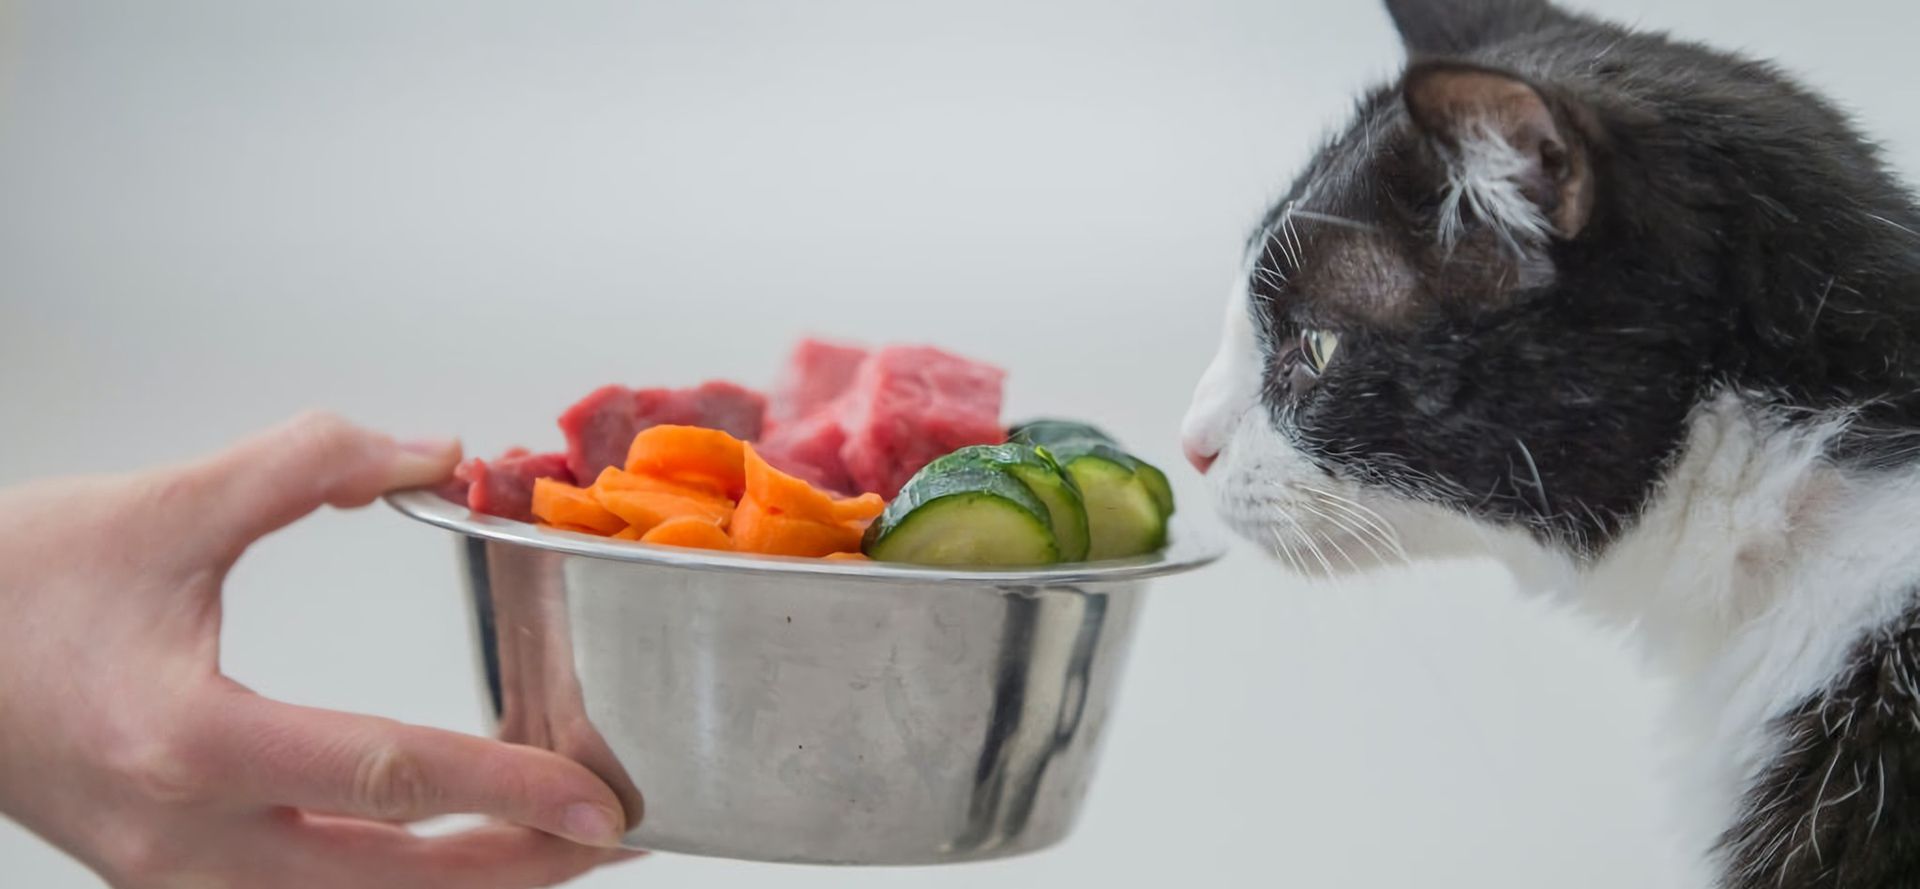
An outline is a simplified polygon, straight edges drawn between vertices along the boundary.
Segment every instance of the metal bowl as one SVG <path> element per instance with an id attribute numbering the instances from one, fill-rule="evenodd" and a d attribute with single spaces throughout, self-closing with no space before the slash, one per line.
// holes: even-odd
<path id="1" fill-rule="evenodd" d="M 739 555 L 629 544 L 481 516 L 423 490 L 388 497 L 400 513 L 461 534 L 458 544 L 493 726 L 501 739 L 555 750 L 590 767 L 620 794 L 634 822 L 623 842 L 632 848 L 765 861 L 855 865 L 921 865 L 1007 857 L 1048 847 L 1067 835 L 1087 790 L 1147 579 L 1201 567 L 1222 550 L 1176 525 L 1172 547 L 1152 558 L 1027 570 L 963 570 Z"/>

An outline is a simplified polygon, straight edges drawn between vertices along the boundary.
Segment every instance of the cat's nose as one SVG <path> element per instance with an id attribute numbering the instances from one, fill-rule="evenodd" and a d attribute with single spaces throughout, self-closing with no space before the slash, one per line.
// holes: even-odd
<path id="1" fill-rule="evenodd" d="M 1183 450 L 1187 460 L 1198 472 L 1204 475 L 1217 460 L 1219 456 L 1219 451 L 1198 444 L 1190 439 L 1183 443 Z"/>

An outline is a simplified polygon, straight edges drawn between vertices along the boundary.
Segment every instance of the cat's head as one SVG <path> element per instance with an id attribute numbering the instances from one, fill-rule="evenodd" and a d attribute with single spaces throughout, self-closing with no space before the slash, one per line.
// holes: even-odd
<path id="1" fill-rule="evenodd" d="M 1875 314 L 1858 251 L 1879 249 L 1911 215 L 1911 205 L 1840 115 L 1764 65 L 1578 17 L 1536 0 L 1387 0 L 1410 54 L 1401 79 L 1362 98 L 1353 121 L 1328 142 L 1256 231 L 1229 306 L 1222 348 L 1198 388 L 1184 431 L 1189 458 L 1208 475 L 1229 522 L 1314 574 L 1379 562 L 1401 541 L 1426 536 L 1444 551 L 1499 532 L 1582 558 L 1604 551 L 1658 491 L 1703 403 L 1728 390 L 1763 392 L 1774 401 L 1819 408 L 1874 394 L 1884 348 L 1850 341 Z"/>

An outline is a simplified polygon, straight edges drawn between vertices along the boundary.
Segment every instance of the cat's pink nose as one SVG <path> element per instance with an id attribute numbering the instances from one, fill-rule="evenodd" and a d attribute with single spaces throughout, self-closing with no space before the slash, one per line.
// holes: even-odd
<path id="1" fill-rule="evenodd" d="M 1217 460 L 1219 456 L 1219 451 L 1196 444 L 1190 440 L 1183 444 L 1183 449 L 1187 460 L 1197 471 L 1204 475 Z"/>

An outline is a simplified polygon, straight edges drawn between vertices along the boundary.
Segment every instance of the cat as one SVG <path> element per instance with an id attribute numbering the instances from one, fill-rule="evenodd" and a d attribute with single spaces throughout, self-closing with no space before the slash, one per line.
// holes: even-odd
<path id="1" fill-rule="evenodd" d="M 1920 886 L 1920 208 L 1844 114 L 1770 65 L 1658 34 L 1631 30 L 1535 0 L 1386 0 L 1409 56 L 1399 80 L 1368 94 L 1257 228 L 1229 304 L 1221 349 L 1202 377 L 1182 433 L 1189 458 L 1206 476 L 1226 521 L 1302 574 L 1331 576 L 1409 560 L 1486 555 L 1510 565 L 1516 577 L 1630 633 L 1678 690 L 1672 734 L 1687 747 L 1676 804 L 1700 806 L 1709 830 L 1699 848 L 1723 889 Z"/>

